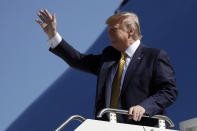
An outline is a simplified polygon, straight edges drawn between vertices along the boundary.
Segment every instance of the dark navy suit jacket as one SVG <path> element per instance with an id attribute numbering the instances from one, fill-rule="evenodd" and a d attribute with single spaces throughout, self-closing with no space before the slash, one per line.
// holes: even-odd
<path id="1" fill-rule="evenodd" d="M 121 109 L 128 110 L 131 106 L 140 105 L 145 108 L 147 114 L 151 116 L 157 114 L 166 115 L 165 109 L 172 104 L 175 100 L 177 96 L 177 91 L 174 73 L 172 66 L 170 64 L 169 59 L 167 53 L 163 51 L 158 49 L 150 48 L 142 44 L 140 44 L 133 57 L 127 69 L 124 80 L 120 96 L 121 105 Z M 66 41 L 62 40 L 60 44 L 56 48 L 52 49 L 50 47 L 50 51 L 60 57 L 65 61 L 72 67 L 80 70 L 94 74 L 98 76 L 97 82 L 97 86 L 95 104 L 95 118 L 99 111 L 105 108 L 105 91 L 106 81 L 109 74 L 110 69 L 113 65 L 118 63 L 121 53 L 111 46 L 107 47 L 103 50 L 102 54 L 98 55 L 88 55 L 82 54 L 69 45 Z M 147 118 L 143 118 L 140 122 L 136 122 L 132 120 L 128 120 L 128 116 L 119 116 L 119 122 L 138 124 L 140 125 L 155 126 L 158 122 L 155 120 L 150 120 Z M 106 115 L 103 120 L 107 119 Z"/>

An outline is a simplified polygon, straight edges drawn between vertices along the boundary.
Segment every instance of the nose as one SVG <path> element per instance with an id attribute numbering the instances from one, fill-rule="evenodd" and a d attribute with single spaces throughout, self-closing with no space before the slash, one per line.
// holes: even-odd
<path id="1" fill-rule="evenodd" d="M 111 29 L 107 31 L 109 32 L 108 33 L 110 37 L 113 37 L 116 33 L 115 29 Z"/>

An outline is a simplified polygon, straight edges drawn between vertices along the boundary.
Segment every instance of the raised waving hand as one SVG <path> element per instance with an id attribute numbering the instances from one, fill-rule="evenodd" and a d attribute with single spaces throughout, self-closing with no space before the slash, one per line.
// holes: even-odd
<path id="1" fill-rule="evenodd" d="M 47 35 L 49 39 L 50 39 L 55 36 L 57 32 L 56 31 L 56 14 L 51 15 L 45 8 L 44 11 L 40 10 L 38 14 L 37 14 L 40 19 L 41 20 L 37 19 L 35 20 L 41 27 Z"/>

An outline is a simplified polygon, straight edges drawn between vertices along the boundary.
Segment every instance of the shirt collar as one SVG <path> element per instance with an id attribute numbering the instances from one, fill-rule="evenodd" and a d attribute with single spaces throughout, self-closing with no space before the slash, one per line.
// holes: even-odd
<path id="1" fill-rule="evenodd" d="M 140 44 L 140 40 L 139 39 L 137 40 L 126 49 L 125 52 L 128 56 L 128 57 L 132 57 L 139 46 Z"/>

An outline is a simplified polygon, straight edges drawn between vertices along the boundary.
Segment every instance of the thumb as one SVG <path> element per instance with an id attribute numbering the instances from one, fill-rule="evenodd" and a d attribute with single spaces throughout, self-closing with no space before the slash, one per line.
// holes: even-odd
<path id="1" fill-rule="evenodd" d="M 55 12 L 52 16 L 52 21 L 56 22 L 56 15 Z"/>

